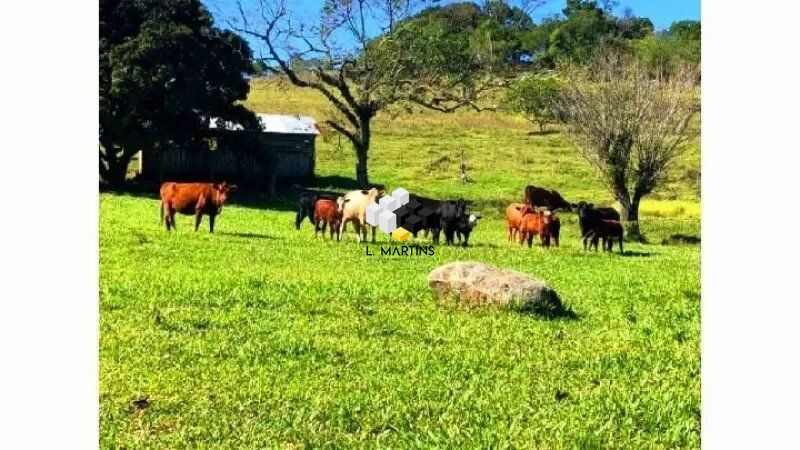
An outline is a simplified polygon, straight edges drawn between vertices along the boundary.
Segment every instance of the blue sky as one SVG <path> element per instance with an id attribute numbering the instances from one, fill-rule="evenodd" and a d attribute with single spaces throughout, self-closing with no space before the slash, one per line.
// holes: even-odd
<path id="1" fill-rule="evenodd" d="M 668 28 L 672 22 L 683 20 L 700 20 L 700 0 L 619 0 L 615 13 L 620 14 L 626 7 L 630 7 L 636 16 L 650 18 L 657 30 Z M 232 17 L 238 17 L 238 12 L 235 0 L 201 0 L 211 11 L 218 26 L 228 28 L 227 20 Z M 303 21 L 313 21 L 314 16 L 318 13 L 324 0 L 287 0 L 293 15 L 297 19 L 296 23 Z M 544 6 L 536 10 L 532 15 L 537 24 L 541 19 L 561 12 L 566 2 L 565 0 L 548 0 Z M 260 43 L 249 37 L 245 36 L 256 53 L 260 47 Z M 441 0 L 439 4 L 453 3 L 459 0 Z M 246 0 L 242 0 L 245 7 L 254 2 Z M 512 0 L 511 4 L 517 3 Z"/>

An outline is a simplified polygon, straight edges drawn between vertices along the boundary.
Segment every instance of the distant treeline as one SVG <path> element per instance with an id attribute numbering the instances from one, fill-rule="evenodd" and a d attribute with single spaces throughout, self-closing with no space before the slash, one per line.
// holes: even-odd
<path id="1" fill-rule="evenodd" d="M 392 34 L 399 37 L 406 30 L 414 29 L 415 40 L 441 42 L 453 47 L 449 55 L 463 55 L 499 67 L 511 64 L 523 67 L 527 70 L 551 70 L 564 63 L 581 64 L 587 62 L 600 48 L 611 48 L 632 53 L 656 76 L 669 76 L 682 63 L 700 64 L 701 25 L 699 21 L 686 20 L 675 22 L 666 30 L 656 30 L 650 18 L 635 16 L 629 8 L 618 15 L 613 14 L 607 2 L 569 0 L 561 13 L 536 23 L 527 12 L 504 1 L 487 1 L 482 7 L 470 1 L 428 8 L 413 16 L 393 25 Z M 297 58 L 291 62 L 296 70 L 324 65 L 324 61 Z M 254 67 L 256 75 L 266 75 L 266 66 L 257 60 Z"/>

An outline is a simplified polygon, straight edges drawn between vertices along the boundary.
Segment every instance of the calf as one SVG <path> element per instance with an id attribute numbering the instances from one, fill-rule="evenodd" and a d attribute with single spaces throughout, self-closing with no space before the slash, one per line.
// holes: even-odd
<path id="1" fill-rule="evenodd" d="M 340 234 L 339 227 L 342 215 L 341 206 L 342 202 L 330 199 L 325 198 L 316 200 L 313 217 L 315 227 L 315 238 L 320 230 L 324 237 L 326 225 L 330 230 L 330 239 L 332 240 L 335 232 L 338 242 L 340 239 Z"/>
<path id="2" fill-rule="evenodd" d="M 166 224 L 167 230 L 176 229 L 174 218 L 176 212 L 186 215 L 195 214 L 195 232 L 199 227 L 203 214 L 209 216 L 210 233 L 214 232 L 215 217 L 219 215 L 231 192 L 236 189 L 236 185 L 230 186 L 226 181 L 220 184 L 204 183 L 184 183 L 166 182 L 161 185 L 160 191 L 161 203 L 161 222 Z"/>
<path id="3" fill-rule="evenodd" d="M 525 187 L 524 196 L 524 202 L 533 208 L 540 207 L 545 207 L 550 210 L 553 211 L 560 209 L 571 211 L 571 205 L 556 191 L 529 185 Z"/>
<path id="4" fill-rule="evenodd" d="M 508 242 L 516 242 L 517 237 L 521 220 L 524 214 L 533 212 L 532 208 L 526 204 L 522 203 L 511 203 L 506 209 L 506 222 L 508 233 Z"/>
<path id="5" fill-rule="evenodd" d="M 547 246 L 549 246 L 552 237 L 555 247 L 559 247 L 559 241 L 561 224 L 560 219 L 555 213 L 550 214 L 549 227 L 549 232 L 546 237 L 547 242 Z"/>
<path id="6" fill-rule="evenodd" d="M 584 247 L 586 247 L 589 233 L 597 228 L 601 220 L 611 220 L 620 221 L 620 214 L 612 208 L 606 207 L 595 208 L 593 203 L 588 203 L 581 201 L 572 205 L 577 211 Z"/>
<path id="7" fill-rule="evenodd" d="M 602 239 L 603 243 L 604 251 L 612 252 L 614 240 L 618 240 L 620 253 L 623 253 L 623 227 L 620 221 L 612 220 L 601 220 L 594 229 L 589 232 L 588 237 L 592 240 L 589 244 L 589 249 L 593 246 L 597 252 L 598 240 Z M 586 251 L 586 244 L 584 239 L 584 250 Z"/>
<path id="8" fill-rule="evenodd" d="M 534 236 L 538 235 L 540 238 L 542 246 L 549 246 L 549 241 L 547 237 L 549 233 L 550 216 L 550 212 L 533 212 L 522 215 L 520 222 L 519 229 L 520 243 L 521 247 L 527 239 L 529 249 L 532 245 Z"/>

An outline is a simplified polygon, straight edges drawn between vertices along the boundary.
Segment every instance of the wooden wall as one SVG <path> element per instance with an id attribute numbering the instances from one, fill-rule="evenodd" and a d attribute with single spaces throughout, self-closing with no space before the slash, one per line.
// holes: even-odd
<path id="1" fill-rule="evenodd" d="M 139 173 L 146 178 L 161 181 L 165 180 L 186 181 L 217 180 L 226 179 L 240 181 L 260 181 L 267 182 L 272 172 L 279 178 L 303 178 L 313 176 L 315 165 L 315 135 L 280 134 L 274 133 L 261 133 L 262 151 L 267 153 L 271 168 L 256 160 L 246 161 L 239 161 L 232 152 L 211 150 L 203 152 L 192 152 L 181 149 L 175 149 L 151 155 L 147 153 L 141 157 Z"/>

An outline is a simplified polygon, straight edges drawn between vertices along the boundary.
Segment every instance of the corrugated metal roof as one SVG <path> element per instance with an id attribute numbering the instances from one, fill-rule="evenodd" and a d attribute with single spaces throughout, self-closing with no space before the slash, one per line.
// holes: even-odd
<path id="1" fill-rule="evenodd" d="M 264 132 L 269 132 L 291 134 L 311 134 L 318 135 L 319 131 L 317 127 L 314 118 L 306 116 L 267 114 L 256 114 L 261 119 Z"/>
<path id="2" fill-rule="evenodd" d="M 304 134 L 319 135 L 320 133 L 314 118 L 309 116 L 270 114 L 256 114 L 261 121 L 263 131 L 271 133 L 292 134 Z M 237 124 L 227 124 L 226 128 L 233 130 L 242 130 L 241 126 Z M 209 127 L 213 129 L 217 128 L 216 123 L 216 118 L 211 118 Z"/>

